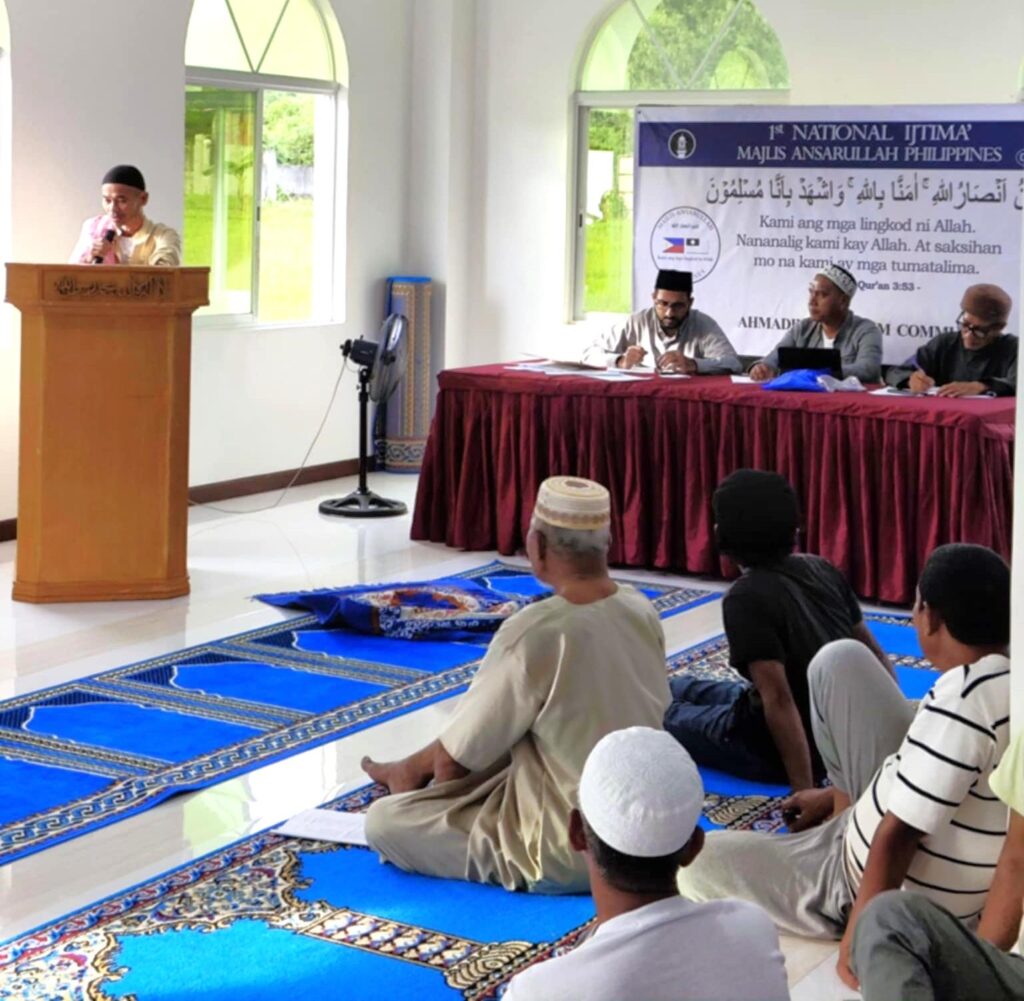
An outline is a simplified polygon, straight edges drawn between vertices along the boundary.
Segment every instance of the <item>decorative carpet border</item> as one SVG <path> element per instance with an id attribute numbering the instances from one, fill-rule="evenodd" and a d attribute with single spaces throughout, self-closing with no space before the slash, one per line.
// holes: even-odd
<path id="1" fill-rule="evenodd" d="M 345 736 L 409 711 L 458 694 L 469 684 L 480 658 L 437 674 L 353 659 L 334 657 L 259 643 L 269 636 L 317 625 L 315 615 L 305 615 L 115 669 L 1 702 L 0 718 L 52 699 L 60 703 L 85 697 L 137 703 L 141 700 L 170 710 L 208 719 L 242 724 L 263 732 L 247 740 L 183 762 L 173 763 L 80 743 L 72 745 L 15 729 L 0 729 L 0 749 L 21 760 L 84 771 L 107 776 L 116 780 L 104 789 L 0 826 L 0 866 L 143 811 L 173 794 L 205 787 Z M 321 714 L 305 714 L 279 706 L 159 688 L 133 680 L 139 674 L 206 658 L 221 660 L 253 659 L 257 653 L 264 663 L 394 686 L 361 700 Z M 649 581 L 629 582 L 660 593 L 651 600 L 663 618 L 719 598 L 721 594 Z M 470 580 L 498 572 L 529 573 L 529 568 L 497 561 L 457 575 Z"/>

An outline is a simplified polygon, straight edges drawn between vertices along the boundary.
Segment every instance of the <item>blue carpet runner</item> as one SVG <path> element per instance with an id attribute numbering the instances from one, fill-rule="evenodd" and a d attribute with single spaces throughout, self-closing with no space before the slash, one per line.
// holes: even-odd
<path id="1" fill-rule="evenodd" d="M 283 997 L 342 997 L 354 1001 L 399 998 L 484 1000 L 498 998 L 509 980 L 524 967 L 574 946 L 586 931 L 594 909 L 588 896 L 551 897 L 508 893 L 500 888 L 415 876 L 381 864 L 369 850 L 284 838 L 265 831 L 0 945 L 0 997 L 176 1001 L 200 997 L 209 1001 L 269 1001 Z M 703 769 L 707 792 L 702 827 L 770 831 L 782 830 L 778 787 L 763 787 Z M 937 676 L 922 659 L 906 616 L 869 616 L 867 622 L 896 661 L 905 693 L 917 697 L 929 688 Z M 693 671 L 707 677 L 731 677 L 723 637 L 669 658 L 669 672 Z M 329 804 L 334 810 L 364 811 L 384 790 L 370 785 Z"/>
<path id="2" fill-rule="evenodd" d="M 321 627 L 311 614 L 245 633 L 0 702 L 0 865 L 145 810 L 171 795 L 216 783 L 463 691 L 486 650 L 488 636 L 442 641 L 395 639 Z M 519 594 L 536 595 L 546 590 L 523 568 L 495 561 L 458 576 Z M 645 581 L 637 584 L 665 618 L 719 597 L 715 592 Z"/>

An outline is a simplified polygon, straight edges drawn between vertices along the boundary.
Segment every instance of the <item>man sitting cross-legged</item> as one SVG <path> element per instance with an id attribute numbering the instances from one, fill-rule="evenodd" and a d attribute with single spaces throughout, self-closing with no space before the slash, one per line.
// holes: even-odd
<path id="1" fill-rule="evenodd" d="M 597 930 L 575 950 L 527 969 L 513 979 L 505 996 L 508 1001 L 616 1001 L 630 997 L 647 1001 L 782 1001 L 789 998 L 785 968 L 776 930 L 765 913 L 751 904 L 733 900 L 699 905 L 679 897 L 675 873 L 698 857 L 705 835 L 697 825 L 703 802 L 703 784 L 691 757 L 668 734 L 644 727 L 633 727 L 604 736 L 587 758 L 579 785 L 579 809 L 572 811 L 569 827 L 570 842 L 586 861 L 597 915 Z"/>
<path id="2" fill-rule="evenodd" d="M 685 746 L 700 766 L 712 767 L 756 781 L 788 784 L 794 790 L 808 788 L 825 773 L 812 739 L 807 670 L 812 657 L 829 641 L 853 637 L 866 645 L 886 671 L 892 672 L 887 659 L 863 621 L 858 601 L 845 577 L 830 563 L 820 556 L 793 554 L 799 520 L 797 497 L 789 483 L 777 473 L 746 469 L 734 472 L 719 485 L 712 498 L 717 545 L 744 571 L 723 598 L 723 615 L 731 665 L 749 681 L 716 681 L 681 675 L 671 681 L 673 700 L 665 719 L 665 728 Z"/>
<path id="3" fill-rule="evenodd" d="M 934 550 L 921 575 L 913 619 L 925 657 L 942 673 L 916 711 L 864 645 L 847 640 L 828 644 L 814 659 L 809 672 L 814 736 L 834 788 L 799 792 L 786 804 L 793 834 L 782 836 L 727 832 L 710 835 L 702 858 L 680 874 L 681 891 L 698 899 L 738 896 L 761 904 L 781 928 L 800 934 L 842 938 L 838 974 L 851 985 L 856 981 L 849 967 L 850 942 L 860 913 L 876 894 L 903 886 L 921 892 L 967 921 L 983 909 L 1007 824 L 1006 808 L 991 792 L 988 778 L 1008 745 L 1010 573 L 1005 561 L 985 547 L 955 544 Z"/>
<path id="4" fill-rule="evenodd" d="M 630 725 L 659 726 L 669 700 L 664 635 L 657 613 L 649 601 L 632 587 L 616 584 L 608 575 L 606 559 L 611 499 L 603 486 L 579 478 L 555 477 L 541 484 L 527 540 L 527 551 L 535 576 L 555 590 L 553 595 L 518 612 L 498 630 L 474 680 L 437 740 L 404 760 L 383 764 L 364 759 L 364 770 L 393 793 L 369 808 L 366 830 L 369 843 L 383 858 L 411 871 L 541 892 L 579 892 L 587 887 L 586 865 L 569 845 L 567 825 L 571 803 L 586 756 L 603 735 Z"/>

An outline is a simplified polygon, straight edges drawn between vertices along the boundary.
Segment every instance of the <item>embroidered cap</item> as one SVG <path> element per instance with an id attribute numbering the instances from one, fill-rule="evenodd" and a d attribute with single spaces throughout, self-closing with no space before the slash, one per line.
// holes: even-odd
<path id="1" fill-rule="evenodd" d="M 583 769 L 579 787 L 580 810 L 593 832 L 608 846 L 628 856 L 646 858 L 667 856 L 679 850 L 689 841 L 699 820 L 704 798 L 702 780 L 689 753 L 666 731 L 637 726 L 613 732 L 601 739 L 590 752 Z"/>
<path id="2" fill-rule="evenodd" d="M 815 273 L 824 277 L 830 281 L 849 298 L 852 298 L 857 290 L 857 281 L 850 272 L 836 264 L 831 264 Z"/>
<path id="3" fill-rule="evenodd" d="M 535 515 L 549 525 L 570 529 L 589 530 L 604 528 L 610 524 L 610 495 L 605 487 L 597 483 L 583 478 L 567 476 L 557 476 L 546 479 L 540 486 L 534 510 Z"/>

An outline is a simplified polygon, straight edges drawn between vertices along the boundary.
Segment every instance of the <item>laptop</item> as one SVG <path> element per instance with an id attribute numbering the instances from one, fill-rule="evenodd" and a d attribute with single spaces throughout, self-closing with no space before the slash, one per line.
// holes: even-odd
<path id="1" fill-rule="evenodd" d="M 842 378 L 842 363 L 840 350 L 836 348 L 817 348 L 779 347 L 778 352 L 778 357 L 780 373 L 798 369 L 824 370 L 836 378 Z"/>

